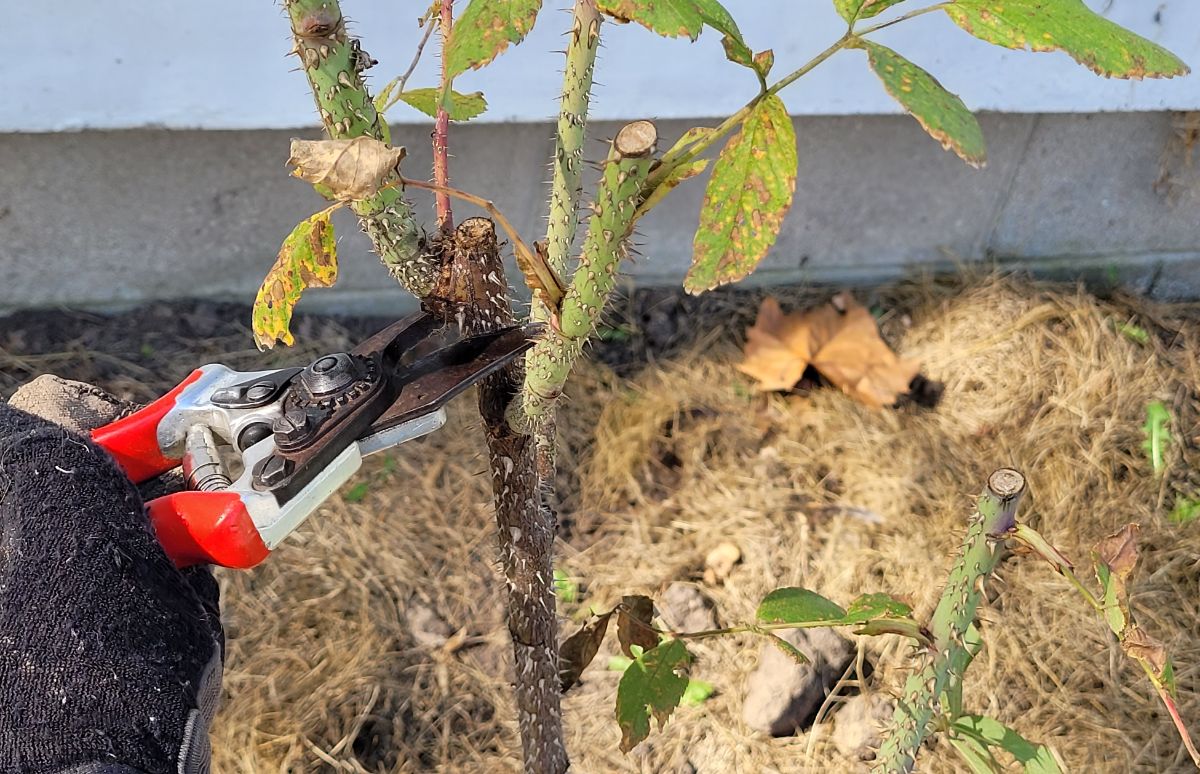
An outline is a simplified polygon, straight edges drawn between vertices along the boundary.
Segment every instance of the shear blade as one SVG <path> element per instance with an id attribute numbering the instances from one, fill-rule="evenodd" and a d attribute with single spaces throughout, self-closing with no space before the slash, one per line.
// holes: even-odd
<path id="1" fill-rule="evenodd" d="M 393 378 L 403 383 L 396 400 L 370 427 L 367 435 L 360 439 L 360 444 L 369 438 L 439 411 L 452 399 L 472 385 L 503 367 L 532 346 L 539 326 L 518 326 L 460 340 L 435 350 L 399 367 Z"/>

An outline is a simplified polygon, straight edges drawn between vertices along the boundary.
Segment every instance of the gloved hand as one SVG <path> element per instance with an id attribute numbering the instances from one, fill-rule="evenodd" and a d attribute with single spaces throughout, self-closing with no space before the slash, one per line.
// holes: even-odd
<path id="1" fill-rule="evenodd" d="M 160 547 L 150 527 L 141 496 L 106 453 L 87 440 L 87 432 L 134 409 L 88 385 L 43 376 L 18 391 L 7 406 L 0 402 L 0 772 L 94 774 L 207 774 L 210 756 L 208 729 L 219 698 L 224 641 L 219 616 L 217 584 L 207 568 L 177 569 Z"/>

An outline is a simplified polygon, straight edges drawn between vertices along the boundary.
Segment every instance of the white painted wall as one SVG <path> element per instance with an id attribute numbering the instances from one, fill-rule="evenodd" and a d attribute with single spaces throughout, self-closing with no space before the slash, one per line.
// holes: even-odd
<path id="1" fill-rule="evenodd" d="M 285 55 L 289 47 L 286 22 L 278 5 L 268 0 L 54 0 L 32 4 L 8 0 L 6 54 L 0 58 L 0 131 L 49 131 L 150 126 L 217 129 L 284 128 L 313 125 L 315 116 L 303 77 Z M 1060 54 L 1034 54 L 997 49 L 968 36 L 938 13 L 884 31 L 876 37 L 930 70 L 974 109 L 1010 112 L 1062 112 L 1200 109 L 1200 75 L 1166 81 L 1104 81 Z M 747 71 L 724 61 L 718 36 L 707 31 L 697 44 L 659 39 L 637 25 L 608 25 L 597 80 L 602 83 L 592 115 L 603 119 L 719 116 L 736 110 L 753 92 L 755 84 Z M 566 0 L 549 0 L 529 40 L 482 72 L 465 75 L 458 83 L 460 90 L 483 89 L 492 106 L 484 119 L 530 121 L 552 117 L 559 85 L 561 34 L 567 25 Z M 775 49 L 777 74 L 791 70 L 838 37 L 844 29 L 829 0 L 726 0 L 752 47 Z M 798 114 L 846 114 L 899 112 L 867 68 L 862 52 L 843 52 L 783 93 L 791 112 Z M 343 4 L 367 50 L 381 62 L 371 73 L 377 85 L 406 68 L 419 33 L 414 22 L 428 0 L 344 0 Z M 1111 19 L 1173 50 L 1192 66 L 1200 68 L 1200 0 L 1086 0 Z M 411 85 L 433 85 L 435 58 L 428 54 Z M 424 120 L 402 104 L 394 109 L 392 122 Z"/>

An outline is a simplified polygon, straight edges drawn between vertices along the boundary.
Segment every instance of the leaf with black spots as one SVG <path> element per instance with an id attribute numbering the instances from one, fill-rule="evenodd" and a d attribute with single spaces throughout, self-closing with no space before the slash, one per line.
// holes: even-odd
<path id="1" fill-rule="evenodd" d="M 289 346 L 295 342 L 289 328 L 294 307 L 307 287 L 330 287 L 336 282 L 338 268 L 334 230 L 330 218 L 331 210 L 327 209 L 299 223 L 282 243 L 278 256 L 259 289 L 252 311 L 252 326 L 256 345 L 261 349 L 271 349 L 278 340 Z"/>
<path id="2" fill-rule="evenodd" d="M 785 106 L 777 96 L 771 95 L 763 99 L 748 116 L 740 130 L 726 144 L 714 165 L 702 207 L 699 227 L 695 235 L 693 261 L 683 284 L 689 293 L 698 293 L 744 278 L 760 263 L 776 240 L 785 215 L 792 202 L 798 167 L 795 132 Z"/>

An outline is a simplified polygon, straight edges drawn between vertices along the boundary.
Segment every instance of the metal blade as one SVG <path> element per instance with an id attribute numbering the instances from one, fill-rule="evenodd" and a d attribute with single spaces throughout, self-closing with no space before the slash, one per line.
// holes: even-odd
<path id="1" fill-rule="evenodd" d="M 401 367 L 395 378 L 403 383 L 397 399 L 371 426 L 367 435 L 372 435 L 441 409 L 452 399 L 476 382 L 505 366 L 533 345 L 533 338 L 540 330 L 540 326 L 522 326 L 461 340 L 427 355 L 410 364 Z"/>

